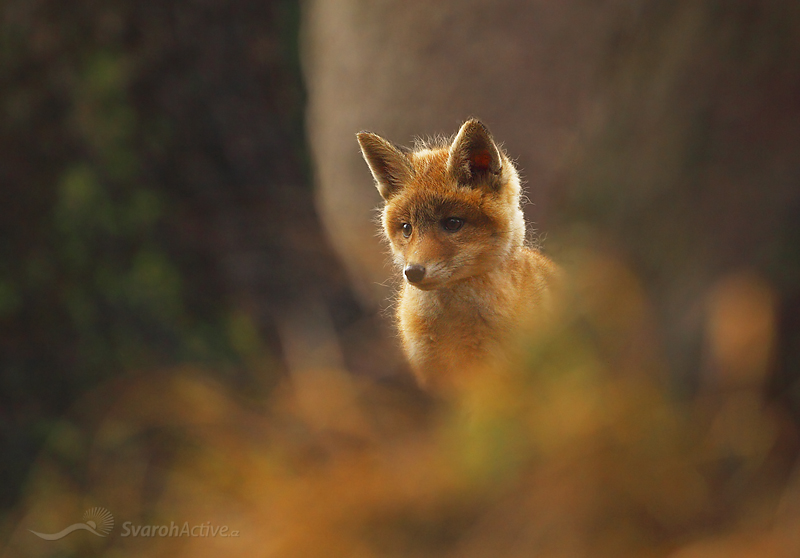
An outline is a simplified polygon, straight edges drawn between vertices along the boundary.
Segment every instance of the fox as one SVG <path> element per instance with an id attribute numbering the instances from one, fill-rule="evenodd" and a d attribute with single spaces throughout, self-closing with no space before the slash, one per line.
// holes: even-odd
<path id="1" fill-rule="evenodd" d="M 554 294 L 562 272 L 550 259 L 526 242 L 526 224 L 522 208 L 520 178 L 515 166 L 480 119 L 467 119 L 453 137 L 417 143 L 413 149 L 401 147 L 370 131 L 357 133 L 358 144 L 383 202 L 380 220 L 394 260 L 403 275 L 395 310 L 395 319 L 406 358 L 421 388 L 444 394 L 460 388 L 474 373 L 509 365 L 522 336 L 545 321 L 554 310 Z"/>

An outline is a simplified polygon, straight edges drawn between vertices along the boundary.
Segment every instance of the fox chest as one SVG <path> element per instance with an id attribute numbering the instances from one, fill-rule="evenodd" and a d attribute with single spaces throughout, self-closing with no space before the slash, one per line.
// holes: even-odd
<path id="1" fill-rule="evenodd" d="M 479 299 L 464 300 L 453 297 L 449 298 L 423 293 L 407 293 L 401 297 L 398 313 L 400 329 L 407 355 L 413 366 L 436 362 L 451 364 L 466 361 L 481 360 L 489 353 L 496 349 L 509 327 L 508 319 L 501 315 L 486 301 Z"/>

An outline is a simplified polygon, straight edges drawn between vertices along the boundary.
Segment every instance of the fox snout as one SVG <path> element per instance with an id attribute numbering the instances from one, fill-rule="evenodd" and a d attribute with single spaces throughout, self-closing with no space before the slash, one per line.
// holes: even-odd
<path id="1" fill-rule="evenodd" d="M 395 247 L 395 253 L 402 264 L 402 273 L 408 284 L 423 290 L 437 289 L 447 283 L 451 276 L 453 271 L 451 263 L 454 247 L 443 242 L 430 232 L 423 231 L 409 239 L 406 246 Z"/>
<path id="2" fill-rule="evenodd" d="M 411 264 L 406 266 L 404 270 L 404 274 L 406 278 L 409 282 L 413 284 L 421 282 L 424 278 L 426 273 L 426 269 L 424 266 L 417 264 Z"/>

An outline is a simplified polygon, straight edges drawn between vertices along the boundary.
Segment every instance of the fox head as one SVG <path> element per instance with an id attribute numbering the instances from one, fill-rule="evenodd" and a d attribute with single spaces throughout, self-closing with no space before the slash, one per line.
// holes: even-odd
<path id="1" fill-rule="evenodd" d="M 512 250 L 519 248 L 524 243 L 525 225 L 520 203 L 520 183 L 516 169 L 503 151 L 495 143 L 488 129 L 479 120 L 471 119 L 464 123 L 451 142 L 434 145 L 426 145 L 414 150 L 406 150 L 373 133 L 363 132 L 357 134 L 362 153 L 372 173 L 378 190 L 385 202 L 382 214 L 383 227 L 395 260 L 401 266 L 407 283 L 424 290 L 438 289 L 497 269 Z"/>

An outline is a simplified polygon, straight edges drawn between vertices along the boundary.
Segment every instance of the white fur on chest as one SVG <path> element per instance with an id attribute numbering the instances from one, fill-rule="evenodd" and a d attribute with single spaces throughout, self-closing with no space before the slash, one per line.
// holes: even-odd
<path id="1" fill-rule="evenodd" d="M 426 292 L 406 284 L 400 299 L 400 324 L 404 342 L 410 361 L 415 365 L 434 360 L 479 359 L 488 351 L 495 348 L 507 333 L 513 322 L 513 317 L 499 313 L 498 308 L 508 308 L 508 304 L 498 301 L 498 292 L 482 281 L 466 281 L 452 288 Z M 460 351 L 454 352 L 457 347 Z"/>

